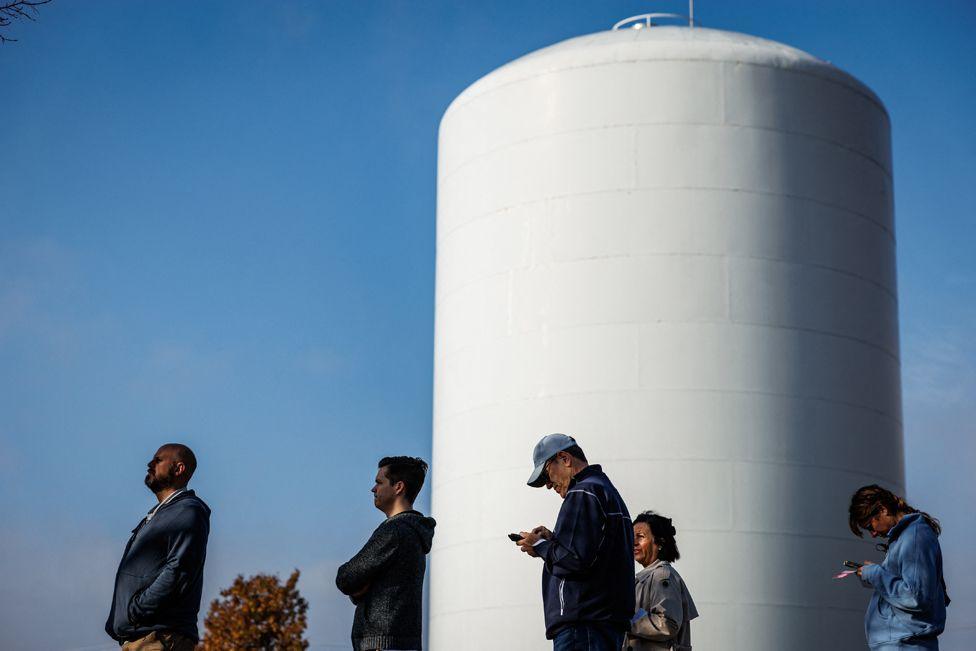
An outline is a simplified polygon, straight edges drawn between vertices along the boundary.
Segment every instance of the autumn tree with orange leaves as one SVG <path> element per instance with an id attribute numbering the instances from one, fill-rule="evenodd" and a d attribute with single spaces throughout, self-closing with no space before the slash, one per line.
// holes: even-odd
<path id="1" fill-rule="evenodd" d="M 246 579 L 241 575 L 211 603 L 205 622 L 205 634 L 201 644 L 204 651 L 235 651 L 245 649 L 263 650 L 300 651 L 307 649 L 309 643 L 302 638 L 307 624 L 307 603 L 296 588 L 300 572 L 296 569 L 283 585 L 276 575 L 259 574 Z"/>

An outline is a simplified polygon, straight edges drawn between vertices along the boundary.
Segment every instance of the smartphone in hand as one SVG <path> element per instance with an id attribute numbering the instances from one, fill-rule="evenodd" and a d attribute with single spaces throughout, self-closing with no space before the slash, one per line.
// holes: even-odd
<path id="1" fill-rule="evenodd" d="M 522 535 L 518 533 L 511 533 L 507 535 L 509 539 L 514 542 L 518 542 L 523 539 Z"/>
<path id="2" fill-rule="evenodd" d="M 861 563 L 853 561 L 844 561 L 843 565 L 849 568 L 854 569 L 859 569 L 863 567 L 863 563 Z"/>

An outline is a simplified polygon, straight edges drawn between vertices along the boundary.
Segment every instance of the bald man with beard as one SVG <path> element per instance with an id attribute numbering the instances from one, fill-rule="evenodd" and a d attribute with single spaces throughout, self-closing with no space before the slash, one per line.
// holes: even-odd
<path id="1" fill-rule="evenodd" d="M 187 485 L 198 464 L 192 450 L 183 444 L 172 443 L 161 446 L 148 463 L 145 484 L 155 495 L 157 503 L 134 529 L 125 549 L 116 577 L 112 605 L 105 628 L 106 632 L 122 645 L 123 651 L 192 651 L 199 640 L 197 622 L 202 593 L 203 573 L 209 529 L 210 508 Z"/>

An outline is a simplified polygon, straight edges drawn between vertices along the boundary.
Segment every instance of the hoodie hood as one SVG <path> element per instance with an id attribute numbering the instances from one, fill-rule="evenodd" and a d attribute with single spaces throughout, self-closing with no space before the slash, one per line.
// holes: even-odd
<path id="1" fill-rule="evenodd" d="M 392 517 L 391 520 L 396 520 L 397 524 L 408 529 L 414 533 L 417 537 L 425 554 L 429 553 L 432 546 L 432 540 L 434 533 L 436 522 L 433 518 L 426 516 L 419 512 L 411 510 L 403 512 Z"/>
<path id="2" fill-rule="evenodd" d="M 185 500 L 192 500 L 192 506 L 197 506 L 198 508 L 202 508 L 207 516 L 211 515 L 211 510 L 207 504 L 202 499 L 198 497 L 192 489 L 186 489 L 186 490 L 177 495 L 168 503 L 161 508 L 165 508 L 184 501 Z M 191 506 L 190 501 L 180 506 L 187 507 Z"/>

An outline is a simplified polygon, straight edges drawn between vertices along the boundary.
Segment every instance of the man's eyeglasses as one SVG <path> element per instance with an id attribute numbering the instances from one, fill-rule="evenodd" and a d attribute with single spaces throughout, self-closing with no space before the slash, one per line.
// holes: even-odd
<path id="1" fill-rule="evenodd" d="M 542 476 L 547 484 L 551 483 L 548 471 L 550 464 L 555 460 L 557 455 L 553 455 L 555 456 L 549 458 L 544 464 L 542 472 Z"/>

